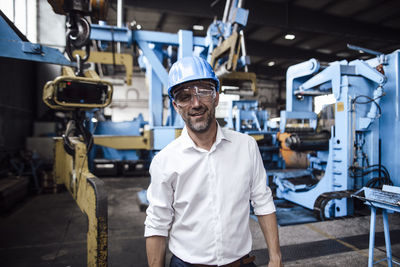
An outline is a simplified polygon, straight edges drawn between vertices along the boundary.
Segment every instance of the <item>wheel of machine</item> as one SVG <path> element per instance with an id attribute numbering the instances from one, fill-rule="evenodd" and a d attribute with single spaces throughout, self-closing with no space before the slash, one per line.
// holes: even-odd
<path id="1" fill-rule="evenodd" d="M 323 220 L 332 219 L 325 216 L 325 209 L 328 203 L 333 200 L 335 199 L 350 198 L 351 194 L 355 192 L 354 190 L 344 190 L 346 191 L 341 191 L 327 192 L 320 195 L 316 200 L 314 204 L 314 210 L 313 208 L 314 213 L 318 220 L 325 221 Z"/>
<path id="2" fill-rule="evenodd" d="M 90 39 L 90 30 L 91 30 L 89 22 L 83 17 L 80 17 L 76 19 L 75 24 L 76 24 L 74 28 L 70 29 L 67 33 L 67 39 L 69 40 L 70 44 L 77 48 L 80 47 L 84 46 L 89 43 Z"/>

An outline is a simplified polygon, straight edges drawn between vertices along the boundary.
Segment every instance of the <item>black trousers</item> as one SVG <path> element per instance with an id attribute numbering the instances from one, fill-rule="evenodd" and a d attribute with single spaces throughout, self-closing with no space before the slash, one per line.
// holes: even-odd
<path id="1" fill-rule="evenodd" d="M 170 265 L 168 266 L 173 267 L 195 267 L 195 265 L 185 262 L 179 258 L 174 255 L 171 258 Z M 244 267 L 256 267 L 255 263 L 253 262 L 246 264 L 242 264 L 239 266 Z"/>

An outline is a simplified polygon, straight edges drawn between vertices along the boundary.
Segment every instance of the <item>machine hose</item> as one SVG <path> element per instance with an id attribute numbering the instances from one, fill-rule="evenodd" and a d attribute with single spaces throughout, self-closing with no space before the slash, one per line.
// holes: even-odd
<path id="1" fill-rule="evenodd" d="M 364 169 L 357 167 L 352 166 L 349 170 L 350 172 L 350 177 L 355 178 L 359 178 L 364 177 L 369 174 L 371 173 L 378 172 L 380 176 L 368 180 L 365 186 L 367 187 L 376 188 L 382 188 L 383 184 L 389 185 L 393 185 L 390 175 L 387 169 L 384 165 L 380 165 L 380 167 L 377 163 L 376 165 L 371 165 Z"/>

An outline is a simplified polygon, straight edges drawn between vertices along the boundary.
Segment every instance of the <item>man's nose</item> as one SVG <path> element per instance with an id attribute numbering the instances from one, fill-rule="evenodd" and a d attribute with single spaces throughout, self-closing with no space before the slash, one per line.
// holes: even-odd
<path id="1" fill-rule="evenodd" d="M 199 106 L 200 104 L 199 98 L 197 94 L 193 94 L 192 97 L 192 106 Z"/>

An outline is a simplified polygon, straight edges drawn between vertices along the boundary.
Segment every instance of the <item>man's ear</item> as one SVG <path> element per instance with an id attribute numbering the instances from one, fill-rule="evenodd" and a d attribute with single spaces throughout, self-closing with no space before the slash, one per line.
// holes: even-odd
<path id="1" fill-rule="evenodd" d="M 172 99 L 172 103 L 175 110 L 178 114 L 180 114 L 179 111 L 178 107 L 175 101 L 173 100 Z"/>
<path id="2" fill-rule="evenodd" d="M 219 102 L 219 92 L 216 92 L 216 95 L 214 100 L 215 106 L 216 108 L 218 106 Z"/>

